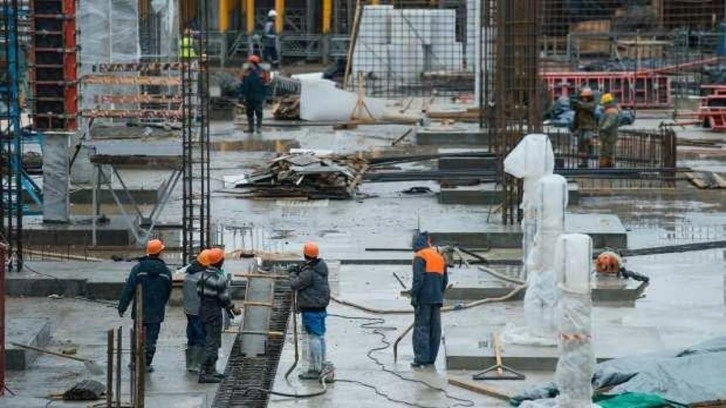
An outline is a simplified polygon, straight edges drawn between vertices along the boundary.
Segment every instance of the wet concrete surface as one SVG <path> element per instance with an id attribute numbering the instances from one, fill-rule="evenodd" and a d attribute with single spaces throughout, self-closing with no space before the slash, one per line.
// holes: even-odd
<path id="1" fill-rule="evenodd" d="M 414 185 L 429 186 L 438 191 L 434 183 L 365 183 L 360 191 L 370 197 L 362 200 L 301 202 L 248 200 L 215 193 L 212 200 L 214 221 L 227 227 L 219 234 L 229 249 L 243 248 L 269 252 L 298 252 L 303 241 L 318 240 L 323 257 L 334 259 L 410 259 L 411 252 L 377 253 L 365 248 L 409 248 L 413 232 L 425 224 L 444 228 L 485 223 L 499 224 L 501 215 L 484 206 L 441 205 L 435 195 L 409 196 L 400 192 Z M 607 348 L 621 356 L 637 351 L 681 347 L 726 333 L 724 276 L 726 272 L 723 249 L 687 253 L 626 258 L 628 268 L 651 277 L 651 284 L 634 308 L 595 307 L 595 320 L 605 330 L 613 326 L 634 337 L 637 327 L 649 327 L 656 333 L 661 344 L 631 348 L 631 341 L 609 341 Z M 571 212 L 618 215 L 632 248 L 726 239 L 726 202 L 723 191 L 699 191 L 683 180 L 674 191 L 622 191 L 583 195 Z M 332 150 L 339 152 L 374 150 L 387 155 L 387 146 L 408 128 L 400 125 L 362 127 L 351 131 L 333 131 L 330 126 L 281 130 L 267 127 L 261 137 L 240 134 L 238 125 L 222 124 L 213 126 L 213 138 L 219 149 L 212 153 L 213 190 L 222 189 L 222 177 L 264 164 L 277 150 L 276 140 L 296 140 L 302 148 Z M 383 371 L 366 354 L 369 349 L 380 347 L 380 335 L 360 326 L 362 321 L 331 316 L 328 321 L 328 356 L 337 365 L 336 378 L 364 381 L 393 398 L 433 407 L 449 407 L 456 402 L 420 383 L 410 383 Z M 51 317 L 53 346 L 69 341 L 79 346 L 79 355 L 105 360 L 105 331 L 123 324 L 126 330 L 130 325 L 129 319 L 119 319 L 111 303 L 72 299 L 8 299 L 8 317 Z M 211 401 L 216 387 L 197 385 L 193 376 L 182 371 L 185 319 L 181 309 L 172 307 L 163 326 L 158 357 L 148 385 L 149 394 L 199 393 Z M 41 355 L 28 372 L 10 372 L 8 386 L 19 397 L 2 400 L 0 406 L 43 407 L 48 393 L 61 391 L 89 375 L 80 363 L 67 362 Z M 347 268 L 337 263 L 331 263 L 334 291 L 345 299 L 381 309 L 409 309 L 408 300 L 400 296 L 401 288 L 388 267 Z M 521 303 L 512 301 L 444 315 L 446 344 L 480 342 L 486 335 L 485 328 L 510 323 L 524 325 Z M 408 378 L 422 380 L 473 402 L 475 407 L 503 407 L 509 404 L 446 385 L 447 377 L 469 377 L 472 372 L 446 370 L 446 357 L 442 349 L 435 369 L 413 370 L 408 366 L 412 358 L 410 336 L 400 344 L 398 362 L 394 363 L 390 348 L 373 353 L 386 367 Z M 272 407 L 366 407 L 399 406 L 362 385 L 342 382 L 331 385 L 326 396 L 302 400 L 272 396 Z M 274 388 L 279 391 L 298 392 L 317 389 L 316 385 L 302 384 L 294 377 L 289 384 L 281 377 L 293 360 L 292 333 L 288 334 Z M 98 265 L 67 263 L 67 267 L 103 280 L 105 275 L 121 280 L 130 264 L 106 268 Z M 529 372 L 525 382 L 493 382 L 485 384 L 512 393 L 525 386 L 552 380 L 552 372 Z M 157 185 L 167 174 L 142 170 L 123 170 L 128 186 Z M 386 315 L 382 330 L 390 342 L 411 322 L 411 315 Z M 726 163 L 716 153 L 704 160 L 695 152 L 686 162 L 689 167 L 717 171 Z M 181 185 L 162 216 L 162 222 L 178 222 L 181 214 Z M 371 318 L 380 317 L 335 304 L 330 307 L 329 313 Z M 163 406 L 199 406 L 168 396 Z M 398 267 L 407 285 L 411 274 L 406 264 Z M 232 335 L 224 335 L 223 357 L 228 353 Z M 713 137 L 688 130 L 684 138 Z M 103 213 L 114 213 L 114 206 L 104 205 Z M 50 406 L 86 406 L 55 402 Z M 522 254 L 511 252 L 503 256 L 514 259 Z M 61 274 L 59 269 L 38 271 Z M 408 145 L 395 153 L 406 152 Z"/>

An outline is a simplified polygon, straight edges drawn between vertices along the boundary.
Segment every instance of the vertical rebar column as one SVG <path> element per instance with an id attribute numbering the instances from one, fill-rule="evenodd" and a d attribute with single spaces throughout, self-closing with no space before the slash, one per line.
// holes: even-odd
<path id="1" fill-rule="evenodd" d="M 116 408 L 121 408 L 121 381 L 122 353 L 122 327 L 118 327 L 117 331 L 116 346 L 116 376 L 115 380 L 116 392 Z"/>
<path id="2" fill-rule="evenodd" d="M 495 116 L 493 125 L 496 130 L 495 150 L 500 166 L 500 182 L 503 188 L 502 219 L 504 224 L 512 224 L 522 219 L 522 214 L 518 207 L 521 201 L 521 183 L 503 172 L 503 160 L 525 134 L 538 132 L 541 127 L 541 117 L 538 99 L 539 88 L 538 83 L 538 14 L 539 2 L 535 0 L 497 0 L 496 25 L 496 45 L 494 94 Z"/>
<path id="3" fill-rule="evenodd" d="M 113 391 L 114 382 L 114 329 L 112 329 L 107 332 L 107 364 L 106 399 L 106 408 L 112 408 L 114 389 Z"/>
<path id="4" fill-rule="evenodd" d="M 134 300 L 135 304 L 135 319 L 134 323 L 135 329 L 135 365 L 135 383 L 134 385 L 135 391 L 134 408 L 144 408 L 145 392 L 145 374 L 146 370 L 145 353 L 145 331 L 143 323 L 144 319 L 143 308 L 143 289 L 141 285 L 137 285 L 136 292 Z"/>
<path id="5" fill-rule="evenodd" d="M 595 358 L 591 336 L 592 328 L 592 306 L 590 281 L 592 260 L 592 241 L 589 236 L 582 234 L 565 234 L 560 236 L 555 246 L 555 261 L 559 283 L 560 333 L 559 345 L 560 357 L 557 364 L 555 378 L 559 391 L 558 406 L 562 408 L 578 408 L 591 406 L 592 394 L 592 385 L 591 381 L 595 364 Z"/>
<path id="6" fill-rule="evenodd" d="M 5 302 L 6 280 L 6 265 L 7 245 L 0 243 L 0 396 L 4 395 L 5 389 L 5 329 L 6 327 L 5 322 Z"/>

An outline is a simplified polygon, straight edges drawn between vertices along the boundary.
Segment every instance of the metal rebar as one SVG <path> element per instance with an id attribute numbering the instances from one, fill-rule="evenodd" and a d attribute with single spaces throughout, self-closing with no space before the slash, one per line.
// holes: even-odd
<path id="1" fill-rule="evenodd" d="M 118 327 L 117 331 L 116 346 L 116 376 L 115 380 L 116 394 L 115 393 L 116 401 L 116 408 L 121 408 L 121 382 L 122 378 L 121 374 L 122 362 L 122 327 Z"/>
<path id="2" fill-rule="evenodd" d="M 114 391 L 113 392 L 114 378 L 114 330 L 110 329 L 107 333 L 107 364 L 106 399 L 106 408 L 112 408 L 113 397 Z"/>
<path id="3" fill-rule="evenodd" d="M 145 353 L 145 329 L 143 323 L 144 319 L 143 308 L 143 289 L 142 285 L 137 285 L 134 301 L 135 301 L 135 319 L 134 323 L 135 329 L 135 354 L 135 395 L 134 408 L 144 408 L 145 396 L 145 374 L 146 370 Z"/>

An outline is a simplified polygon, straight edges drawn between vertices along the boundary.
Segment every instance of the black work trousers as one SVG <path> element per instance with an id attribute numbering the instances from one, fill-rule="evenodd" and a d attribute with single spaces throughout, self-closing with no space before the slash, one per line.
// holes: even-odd
<path id="1" fill-rule="evenodd" d="M 260 131 L 261 129 L 263 117 L 263 101 L 251 101 L 247 100 L 249 101 L 245 101 L 246 114 L 248 123 L 248 131 L 251 132 L 255 130 Z"/>
<path id="2" fill-rule="evenodd" d="M 212 373 L 216 372 L 216 365 L 218 358 L 218 351 L 221 346 L 221 337 L 223 326 L 221 311 L 219 311 L 215 317 L 205 316 L 203 323 L 205 335 L 205 350 L 201 368 L 201 373 Z"/>
<path id="3" fill-rule="evenodd" d="M 434 364 L 439 350 L 441 335 L 441 305 L 433 304 L 424 304 L 415 306 L 415 316 L 413 334 L 413 344 L 415 363 L 425 365 Z"/>

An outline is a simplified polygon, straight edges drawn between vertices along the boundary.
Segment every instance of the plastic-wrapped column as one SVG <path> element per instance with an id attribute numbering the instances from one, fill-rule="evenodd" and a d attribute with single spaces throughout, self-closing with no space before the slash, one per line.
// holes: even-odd
<path id="1" fill-rule="evenodd" d="M 523 233 L 523 259 L 525 267 L 525 273 L 527 273 L 527 263 L 537 229 L 534 211 L 538 207 L 537 198 L 533 191 L 535 184 L 541 177 L 553 173 L 554 167 L 554 153 L 548 136 L 544 134 L 531 134 L 524 137 L 516 147 L 508 154 L 503 163 L 505 172 L 517 178 L 523 179 L 523 194 L 521 207 L 523 211 L 522 229 Z"/>
<path id="2" fill-rule="evenodd" d="M 537 183 L 532 198 L 536 204 L 535 211 L 537 230 L 533 247 L 528 260 L 528 274 L 527 279 L 528 287 L 524 300 L 525 317 L 530 334 L 536 337 L 540 337 L 554 339 L 557 332 L 557 324 L 555 317 L 558 296 L 554 257 L 555 245 L 558 237 L 564 233 L 565 211 L 567 204 L 567 182 L 562 176 L 551 174 L 541 178 Z"/>
<path id="3" fill-rule="evenodd" d="M 595 364 L 595 359 L 591 336 L 592 328 L 592 309 L 590 281 L 592 260 L 592 240 L 585 234 L 564 234 L 557 241 L 555 251 L 555 260 L 559 282 L 560 302 L 560 337 L 559 346 L 560 356 L 556 370 L 555 379 L 559 390 L 558 403 L 559 408 L 574 408 L 591 407 L 592 389 L 591 381 Z"/>

